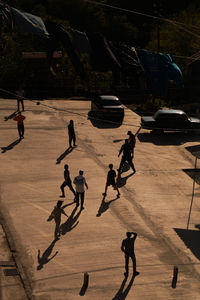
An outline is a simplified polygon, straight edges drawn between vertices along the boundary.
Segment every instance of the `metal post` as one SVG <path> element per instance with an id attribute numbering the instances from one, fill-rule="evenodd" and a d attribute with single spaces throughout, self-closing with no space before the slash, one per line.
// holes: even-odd
<path id="1" fill-rule="evenodd" d="M 197 156 L 195 159 L 195 175 L 193 181 L 193 187 L 192 196 L 189 212 L 187 225 L 187 229 L 188 231 L 190 219 L 193 202 L 194 196 L 195 182 L 196 178 L 196 174 L 197 160 Z"/>

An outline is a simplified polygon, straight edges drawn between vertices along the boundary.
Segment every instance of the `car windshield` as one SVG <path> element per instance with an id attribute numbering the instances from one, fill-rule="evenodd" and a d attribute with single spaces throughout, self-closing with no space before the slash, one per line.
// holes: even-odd
<path id="1" fill-rule="evenodd" d="M 101 101 L 102 105 L 107 106 L 117 106 L 121 105 L 120 101 L 118 100 L 105 100 Z"/>

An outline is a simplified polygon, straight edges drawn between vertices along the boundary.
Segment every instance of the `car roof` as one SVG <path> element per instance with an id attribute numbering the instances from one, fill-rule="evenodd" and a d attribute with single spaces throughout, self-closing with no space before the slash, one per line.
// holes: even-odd
<path id="1" fill-rule="evenodd" d="M 101 100 L 105 101 L 103 100 L 114 100 L 118 101 L 120 99 L 116 96 L 112 95 L 100 95 L 98 96 Z"/>
<path id="2" fill-rule="evenodd" d="M 158 113 L 161 114 L 159 113 L 164 114 L 185 114 L 185 112 L 181 110 L 177 109 L 162 109 L 164 110 L 159 110 L 155 113 L 158 114 Z"/>

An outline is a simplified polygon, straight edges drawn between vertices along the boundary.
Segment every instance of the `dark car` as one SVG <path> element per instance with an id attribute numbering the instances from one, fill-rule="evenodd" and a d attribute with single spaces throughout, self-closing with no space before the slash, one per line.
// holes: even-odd
<path id="1" fill-rule="evenodd" d="M 200 128 L 200 119 L 192 117 L 189 117 L 185 112 L 181 110 L 170 109 L 168 110 L 159 110 L 152 116 L 142 116 L 141 119 L 141 128 L 153 130 L 153 132 L 168 131 L 187 131 L 185 132 L 199 130 Z"/>
<path id="2" fill-rule="evenodd" d="M 122 122 L 124 117 L 124 109 L 118 97 L 111 95 L 98 95 L 100 96 L 96 96 L 91 102 L 91 114 L 95 116 L 96 117 L 105 119 L 110 120 L 110 119 Z"/>

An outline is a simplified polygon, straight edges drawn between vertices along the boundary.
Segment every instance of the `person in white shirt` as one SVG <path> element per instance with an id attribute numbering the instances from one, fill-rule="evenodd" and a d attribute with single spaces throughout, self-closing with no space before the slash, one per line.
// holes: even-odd
<path id="1" fill-rule="evenodd" d="M 79 175 L 75 177 L 73 183 L 75 184 L 76 190 L 76 205 L 79 206 L 79 198 L 81 198 L 81 210 L 85 209 L 84 208 L 83 206 L 84 202 L 84 197 L 85 191 L 84 186 L 85 188 L 85 185 L 88 190 L 88 186 L 85 178 L 83 175 L 83 171 L 81 169 L 79 172 Z"/>

